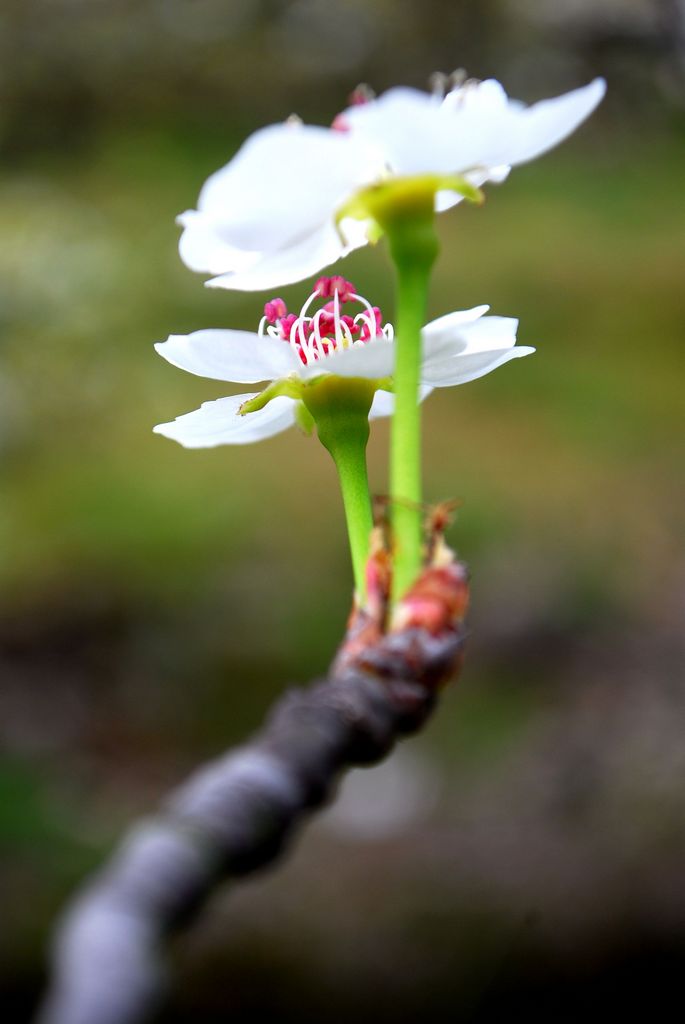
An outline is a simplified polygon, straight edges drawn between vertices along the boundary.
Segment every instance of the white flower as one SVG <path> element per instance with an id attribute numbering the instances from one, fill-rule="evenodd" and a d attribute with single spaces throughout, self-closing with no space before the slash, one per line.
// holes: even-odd
<path id="1" fill-rule="evenodd" d="M 338 214 L 361 189 L 378 182 L 427 174 L 461 179 L 472 186 L 504 180 L 512 166 L 534 159 L 567 137 L 590 115 L 605 94 L 605 81 L 597 79 L 583 88 L 528 106 L 509 98 L 497 81 L 468 82 L 440 97 L 407 88 L 394 88 L 376 99 L 353 106 L 335 119 L 332 130 L 291 121 L 265 128 L 252 135 L 228 164 L 210 177 L 201 190 L 197 210 L 184 213 L 178 218 L 184 229 L 180 244 L 181 257 L 191 269 L 215 275 L 208 285 L 257 291 L 301 280 L 369 241 L 370 224 Z M 448 185 L 436 195 L 436 209 L 444 210 L 462 198 Z"/>
<path id="2" fill-rule="evenodd" d="M 154 348 L 170 363 L 189 372 L 208 378 L 241 383 L 272 382 L 260 401 L 260 392 L 241 394 L 204 403 L 199 409 L 155 427 L 155 431 L 189 448 L 212 447 L 222 444 L 247 444 L 278 434 L 297 422 L 301 391 L 311 380 L 325 374 L 379 381 L 368 418 L 392 415 L 394 398 L 390 391 L 395 354 L 392 326 L 383 324 L 380 309 L 372 306 L 341 277 L 321 278 L 298 316 L 288 313 L 282 298 L 267 302 L 257 333 L 233 330 L 201 330 L 186 336 L 174 335 Z M 487 305 L 448 314 L 424 326 L 420 398 L 424 398 L 435 388 L 455 385 L 476 379 L 511 359 L 533 353 L 533 347 L 515 347 L 518 320 L 486 315 Z M 259 407 L 245 414 L 245 402 Z M 330 300 L 314 312 L 316 301 Z M 361 307 L 360 312 L 344 312 Z"/>

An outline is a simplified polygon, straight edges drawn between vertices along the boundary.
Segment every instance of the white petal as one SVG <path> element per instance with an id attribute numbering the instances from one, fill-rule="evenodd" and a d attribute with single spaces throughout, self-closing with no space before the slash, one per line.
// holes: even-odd
<path id="1" fill-rule="evenodd" d="M 277 251 L 260 253 L 251 265 L 246 268 L 223 274 L 207 282 L 207 286 L 250 291 L 265 290 L 297 282 L 315 274 L 365 242 L 365 238 L 355 239 L 355 244 L 344 244 L 332 221 L 320 226 L 310 235 L 296 245 Z"/>
<path id="2" fill-rule="evenodd" d="M 204 403 L 199 409 L 178 417 L 174 421 L 155 426 L 154 432 L 176 441 L 187 448 L 198 448 L 213 447 L 224 444 L 249 444 L 272 436 L 285 430 L 295 422 L 295 401 L 283 396 L 273 399 L 263 409 L 239 417 L 237 410 L 242 403 L 256 396 L 252 393 L 232 396 Z"/>
<path id="3" fill-rule="evenodd" d="M 357 377 L 371 379 L 379 379 L 390 376 L 393 372 L 395 356 L 395 343 L 380 337 L 367 343 L 354 345 L 318 360 L 307 367 L 302 367 L 302 376 L 310 378 L 324 372 L 346 377 Z"/>
<path id="4" fill-rule="evenodd" d="M 606 93 L 606 82 L 599 77 L 586 86 L 555 98 L 539 102 L 527 109 L 519 112 L 511 150 L 508 151 L 505 162 L 512 164 L 519 164 L 533 159 L 559 143 L 574 131 L 596 108 Z"/>
<path id="5" fill-rule="evenodd" d="M 464 171 L 462 176 L 471 184 L 478 188 L 488 182 L 501 183 L 506 180 L 511 170 L 510 165 L 504 165 L 497 167 L 491 167 L 484 169 Z M 442 190 L 436 193 L 435 202 L 435 212 L 443 212 L 464 200 L 464 196 L 456 192 Z"/>
<path id="6" fill-rule="evenodd" d="M 258 259 L 259 253 L 240 250 L 228 244 L 218 233 L 217 224 L 205 214 L 190 210 L 180 215 L 176 220 L 184 229 L 179 242 L 179 253 L 184 264 L 194 271 L 216 274 L 247 268 Z"/>
<path id="7" fill-rule="evenodd" d="M 409 175 L 427 173 L 460 174 L 477 186 L 489 180 L 491 172 L 500 181 L 506 174 L 509 161 L 502 156 L 510 137 L 514 108 L 518 111 L 518 105 L 502 102 L 503 91 L 498 83 L 482 83 L 467 90 L 462 101 L 455 105 L 413 89 L 391 89 L 376 100 L 352 109 L 345 114 L 351 125 L 353 134 L 358 134 L 368 142 L 375 141 L 385 154 L 387 163 L 396 175 Z M 449 204 L 444 193 L 439 193 L 438 208 L 445 209 Z"/>
<path id="8" fill-rule="evenodd" d="M 471 81 L 450 91 L 444 98 L 442 102 L 442 108 L 453 114 L 458 114 L 464 111 L 472 112 L 481 118 L 494 118 L 509 110 L 523 110 L 527 106 L 521 101 L 510 99 L 501 83 L 494 79 L 487 79 L 482 81 Z"/>
<path id="9" fill-rule="evenodd" d="M 171 364 L 191 373 L 208 378 L 241 383 L 252 383 L 265 380 L 273 380 L 297 371 L 299 362 L 288 343 L 268 336 L 261 337 L 254 333 L 235 330 L 206 329 L 187 335 L 171 335 L 166 342 L 155 344 L 156 351 Z"/>
<path id="10" fill-rule="evenodd" d="M 468 345 L 467 329 L 480 322 L 489 309 L 489 305 L 481 305 L 468 310 L 452 312 L 430 322 L 422 329 L 423 351 L 423 361 L 427 362 L 463 351 Z"/>
<path id="11" fill-rule="evenodd" d="M 439 332 L 446 328 L 455 327 L 479 321 L 490 308 L 489 304 L 480 304 L 480 305 L 464 310 L 453 311 L 428 323 L 422 330 L 425 335 L 430 335 L 435 332 Z"/>
<path id="12" fill-rule="evenodd" d="M 469 324 L 464 324 L 461 330 L 461 335 L 467 346 L 462 351 L 466 354 L 484 351 L 493 351 L 499 349 L 511 349 L 516 343 L 516 338 L 519 321 L 515 318 L 489 315 Z"/>
<path id="13" fill-rule="evenodd" d="M 197 208 L 218 221 L 220 235 L 228 244 L 243 250 L 271 251 L 299 243 L 319 226 L 332 219 L 336 209 L 347 196 L 376 177 L 381 169 L 374 149 L 347 133 L 314 126 L 287 123 L 269 126 L 255 133 L 246 141 L 232 161 L 208 179 L 201 192 Z"/>
<path id="14" fill-rule="evenodd" d="M 465 353 L 494 351 L 499 348 L 513 348 L 516 343 L 516 332 L 518 328 L 518 320 L 512 316 L 484 316 L 476 321 L 455 328 L 452 346 L 445 337 L 439 352 L 433 348 L 436 357 L 443 357 Z M 447 334 L 446 330 L 443 335 Z"/>
<path id="15" fill-rule="evenodd" d="M 422 365 L 422 379 L 432 381 L 441 380 L 446 372 L 450 376 L 455 370 L 456 360 L 475 353 L 487 352 L 489 357 L 498 351 L 503 352 L 511 349 L 516 345 L 517 319 L 495 316 L 482 316 L 488 306 L 464 312 L 448 314 L 428 324 L 423 330 L 424 351 Z"/>
<path id="16" fill-rule="evenodd" d="M 491 179 L 501 181 L 507 175 L 509 166 L 529 160 L 555 145 L 572 132 L 597 106 L 605 92 L 605 83 L 599 78 L 587 86 L 551 100 L 543 101 L 529 108 L 508 98 L 500 84 L 492 80 L 454 91 L 441 102 L 434 97 L 411 89 L 391 89 L 376 100 L 347 111 L 345 117 L 354 133 L 383 149 L 389 166 L 396 174 L 445 173 L 466 174 L 475 185 Z M 442 193 L 437 203 L 440 209 L 446 209 L 446 199 Z"/>
<path id="17" fill-rule="evenodd" d="M 395 398 L 394 394 L 383 390 L 379 390 L 375 393 L 369 415 L 369 420 L 390 416 L 394 413 Z M 419 402 L 423 402 L 426 397 L 434 390 L 433 387 L 426 385 L 421 385 L 419 389 Z"/>
<path id="18" fill-rule="evenodd" d="M 438 213 L 444 212 L 463 201 L 465 197 L 455 192 L 441 190 L 436 193 L 435 198 L 435 211 Z"/>
<path id="19" fill-rule="evenodd" d="M 466 144 L 458 150 L 460 157 L 472 170 L 468 177 L 475 183 L 472 173 L 486 174 L 484 180 L 502 181 L 506 177 L 509 167 L 530 160 L 555 146 L 574 131 L 592 112 L 604 96 L 606 85 L 602 79 L 597 79 L 586 86 L 555 98 L 539 102 L 529 107 L 508 97 L 499 82 L 491 80 L 455 92 L 446 97 L 444 106 L 448 107 L 448 101 L 452 99 L 453 123 L 450 138 L 457 131 Z"/>
<path id="20" fill-rule="evenodd" d="M 512 359 L 522 357 L 533 353 L 535 349 L 531 347 L 522 346 L 504 350 L 482 351 L 458 355 L 422 369 L 422 383 L 428 384 L 434 387 L 444 387 L 462 384 L 476 379 L 488 373 Z"/>
<path id="21" fill-rule="evenodd" d="M 416 90 L 407 88 L 395 88 L 388 91 L 376 100 L 348 109 L 343 116 L 351 129 L 350 133 L 377 145 L 382 151 L 391 170 L 397 175 L 411 175 L 424 173 L 456 171 L 453 140 L 449 132 L 452 120 L 448 112 L 444 111 L 438 98 Z"/>
<path id="22" fill-rule="evenodd" d="M 511 164 L 503 164 L 505 165 L 489 167 L 487 174 L 487 179 L 484 178 L 479 182 L 480 172 L 468 172 L 465 176 L 470 182 L 478 187 L 485 182 L 485 180 L 498 184 L 503 183 L 508 177 L 511 170 Z"/>

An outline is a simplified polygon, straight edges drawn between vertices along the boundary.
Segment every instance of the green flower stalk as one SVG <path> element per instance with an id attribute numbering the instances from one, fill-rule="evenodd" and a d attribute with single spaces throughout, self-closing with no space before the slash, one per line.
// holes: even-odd
<path id="1" fill-rule="evenodd" d="M 434 228 L 433 196 L 418 194 L 415 202 L 388 210 L 383 220 L 397 276 L 396 355 L 394 380 L 395 408 L 391 431 L 390 474 L 394 552 L 393 596 L 396 600 L 409 588 L 421 568 L 421 525 L 422 479 L 421 456 L 421 411 L 419 403 L 419 389 L 422 351 L 421 330 L 425 319 L 431 270 L 438 253 L 438 243 Z"/>
<path id="2" fill-rule="evenodd" d="M 334 376 L 323 376 L 302 390 L 302 401 L 315 423 L 319 439 L 332 456 L 338 473 L 344 508 L 353 567 L 356 595 L 360 605 L 364 604 L 366 593 L 365 571 L 369 552 L 369 543 L 373 522 L 366 459 L 366 450 L 369 434 L 369 414 L 376 389 L 376 382 L 363 379 L 346 379 Z"/>
<path id="3" fill-rule="evenodd" d="M 397 277 L 396 354 L 394 376 L 395 411 L 392 422 L 390 464 L 390 489 L 394 552 L 393 599 L 397 600 L 405 593 L 420 571 L 422 558 L 421 519 L 422 489 L 420 388 L 422 361 L 422 326 L 425 320 L 431 271 L 438 253 L 438 241 L 435 229 L 435 196 L 438 191 L 448 189 L 474 202 L 481 202 L 483 197 L 479 189 L 457 176 L 422 175 L 416 177 L 394 180 L 362 190 L 341 212 L 341 218 L 351 216 L 376 225 L 378 234 L 386 234 Z"/>

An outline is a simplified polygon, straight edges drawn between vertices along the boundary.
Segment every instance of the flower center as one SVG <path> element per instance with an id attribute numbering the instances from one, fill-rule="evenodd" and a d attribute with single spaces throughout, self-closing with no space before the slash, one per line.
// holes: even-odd
<path id="1" fill-rule="evenodd" d="M 267 335 L 288 342 L 303 364 L 309 365 L 336 352 L 355 345 L 362 345 L 377 337 L 393 341 L 394 333 L 391 323 L 383 324 L 381 311 L 356 292 L 354 285 L 340 276 L 321 277 L 297 316 L 289 312 L 283 299 L 275 298 L 266 303 L 258 331 L 259 336 Z M 355 314 L 348 311 L 355 306 L 363 307 Z"/>

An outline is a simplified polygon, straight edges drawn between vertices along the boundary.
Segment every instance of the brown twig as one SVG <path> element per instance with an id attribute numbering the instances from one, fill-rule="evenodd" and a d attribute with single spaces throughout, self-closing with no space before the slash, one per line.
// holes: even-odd
<path id="1" fill-rule="evenodd" d="M 165 801 L 158 814 L 132 828 L 110 861 L 76 898 L 62 919 L 54 940 L 53 983 L 39 1016 L 39 1024 L 138 1024 L 150 1017 L 165 992 L 167 978 L 163 950 L 164 940 L 191 920 L 221 880 L 247 874 L 275 861 L 299 824 L 328 798 L 341 772 L 352 766 L 370 764 L 384 758 L 399 737 L 419 729 L 434 706 L 437 689 L 460 664 L 467 593 L 466 571 L 443 552 L 442 563 L 430 566 L 395 611 L 395 629 L 385 631 L 387 573 L 380 573 L 372 611 L 354 611 L 347 634 L 328 677 L 307 689 L 289 691 L 275 706 L 262 730 L 243 746 L 200 769 Z"/>

